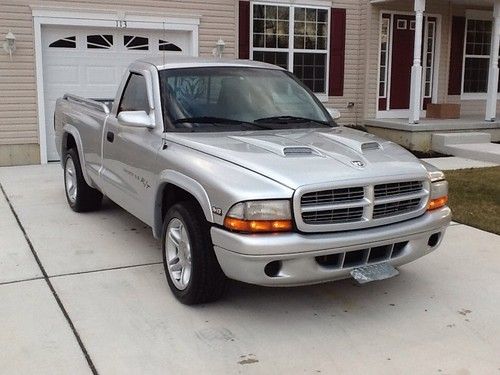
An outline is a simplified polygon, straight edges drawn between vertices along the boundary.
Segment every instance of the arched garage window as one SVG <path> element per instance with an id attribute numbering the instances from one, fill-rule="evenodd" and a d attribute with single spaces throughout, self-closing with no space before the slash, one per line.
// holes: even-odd
<path id="1" fill-rule="evenodd" d="M 148 50 L 149 48 L 149 39 L 144 37 L 137 36 L 125 35 L 124 38 L 124 43 L 125 47 L 129 50 Z"/>
<path id="2" fill-rule="evenodd" d="M 62 38 L 53 42 L 48 46 L 51 48 L 76 48 L 76 37 L 74 36 L 70 36 L 68 37 Z"/>
<path id="3" fill-rule="evenodd" d="M 113 36 L 111 35 L 88 35 L 87 38 L 87 48 L 92 49 L 110 49 L 113 45 Z"/>
<path id="4" fill-rule="evenodd" d="M 183 50 L 182 49 L 176 45 L 170 42 L 163 40 L 160 39 L 159 42 L 159 50 L 162 51 L 175 51 L 179 52 Z"/>

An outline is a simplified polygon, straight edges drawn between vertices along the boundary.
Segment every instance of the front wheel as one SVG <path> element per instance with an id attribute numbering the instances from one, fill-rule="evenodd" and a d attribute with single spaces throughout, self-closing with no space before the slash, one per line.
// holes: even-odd
<path id="1" fill-rule="evenodd" d="M 214 252 L 209 233 L 209 226 L 199 206 L 195 202 L 188 201 L 177 204 L 170 208 L 166 214 L 163 226 L 162 241 L 163 261 L 168 283 L 175 297 L 184 304 L 190 305 L 215 301 L 223 295 L 226 289 L 227 279 L 220 267 Z"/>

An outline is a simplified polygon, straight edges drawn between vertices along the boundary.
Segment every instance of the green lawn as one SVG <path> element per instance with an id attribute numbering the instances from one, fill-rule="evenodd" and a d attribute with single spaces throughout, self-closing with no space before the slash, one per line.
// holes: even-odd
<path id="1" fill-rule="evenodd" d="M 500 167 L 494 167 L 490 168 L 465 169 L 452 171 L 444 171 L 449 184 L 449 205 L 453 213 L 453 220 L 468 225 L 487 231 L 500 234 Z"/>

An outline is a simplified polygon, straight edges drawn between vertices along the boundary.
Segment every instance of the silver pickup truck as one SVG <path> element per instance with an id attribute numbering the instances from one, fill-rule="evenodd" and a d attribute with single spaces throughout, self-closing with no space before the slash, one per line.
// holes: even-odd
<path id="1" fill-rule="evenodd" d="M 377 279 L 437 248 L 452 217 L 447 204 L 448 185 L 441 172 L 421 162 L 398 145 L 359 131 L 337 126 L 335 120 L 311 91 L 288 72 L 274 65 L 245 61 L 170 57 L 165 61 L 158 59 L 139 60 L 130 66 L 113 101 L 93 100 L 67 95 L 57 101 L 55 113 L 56 142 L 62 162 L 66 195 L 70 207 L 77 212 L 98 209 L 105 195 L 151 227 L 154 236 L 161 240 L 165 272 L 172 292 L 182 303 L 191 304 L 213 301 L 224 293 L 228 278 L 265 286 L 292 286 L 318 283 L 351 277 Z"/>

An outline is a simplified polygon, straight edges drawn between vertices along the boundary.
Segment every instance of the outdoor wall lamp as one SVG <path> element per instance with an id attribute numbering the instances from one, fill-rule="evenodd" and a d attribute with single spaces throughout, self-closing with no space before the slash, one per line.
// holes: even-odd
<path id="1" fill-rule="evenodd" d="M 4 44 L 3 42 L 3 47 L 5 51 L 9 54 L 10 58 L 11 61 L 12 59 L 12 53 L 16 50 L 15 41 L 15 35 L 9 30 L 10 31 L 6 34 Z"/>
<path id="2" fill-rule="evenodd" d="M 213 55 L 221 59 L 225 48 L 225 43 L 223 39 L 221 38 L 220 37 L 216 44 L 216 46 L 213 50 Z"/>

